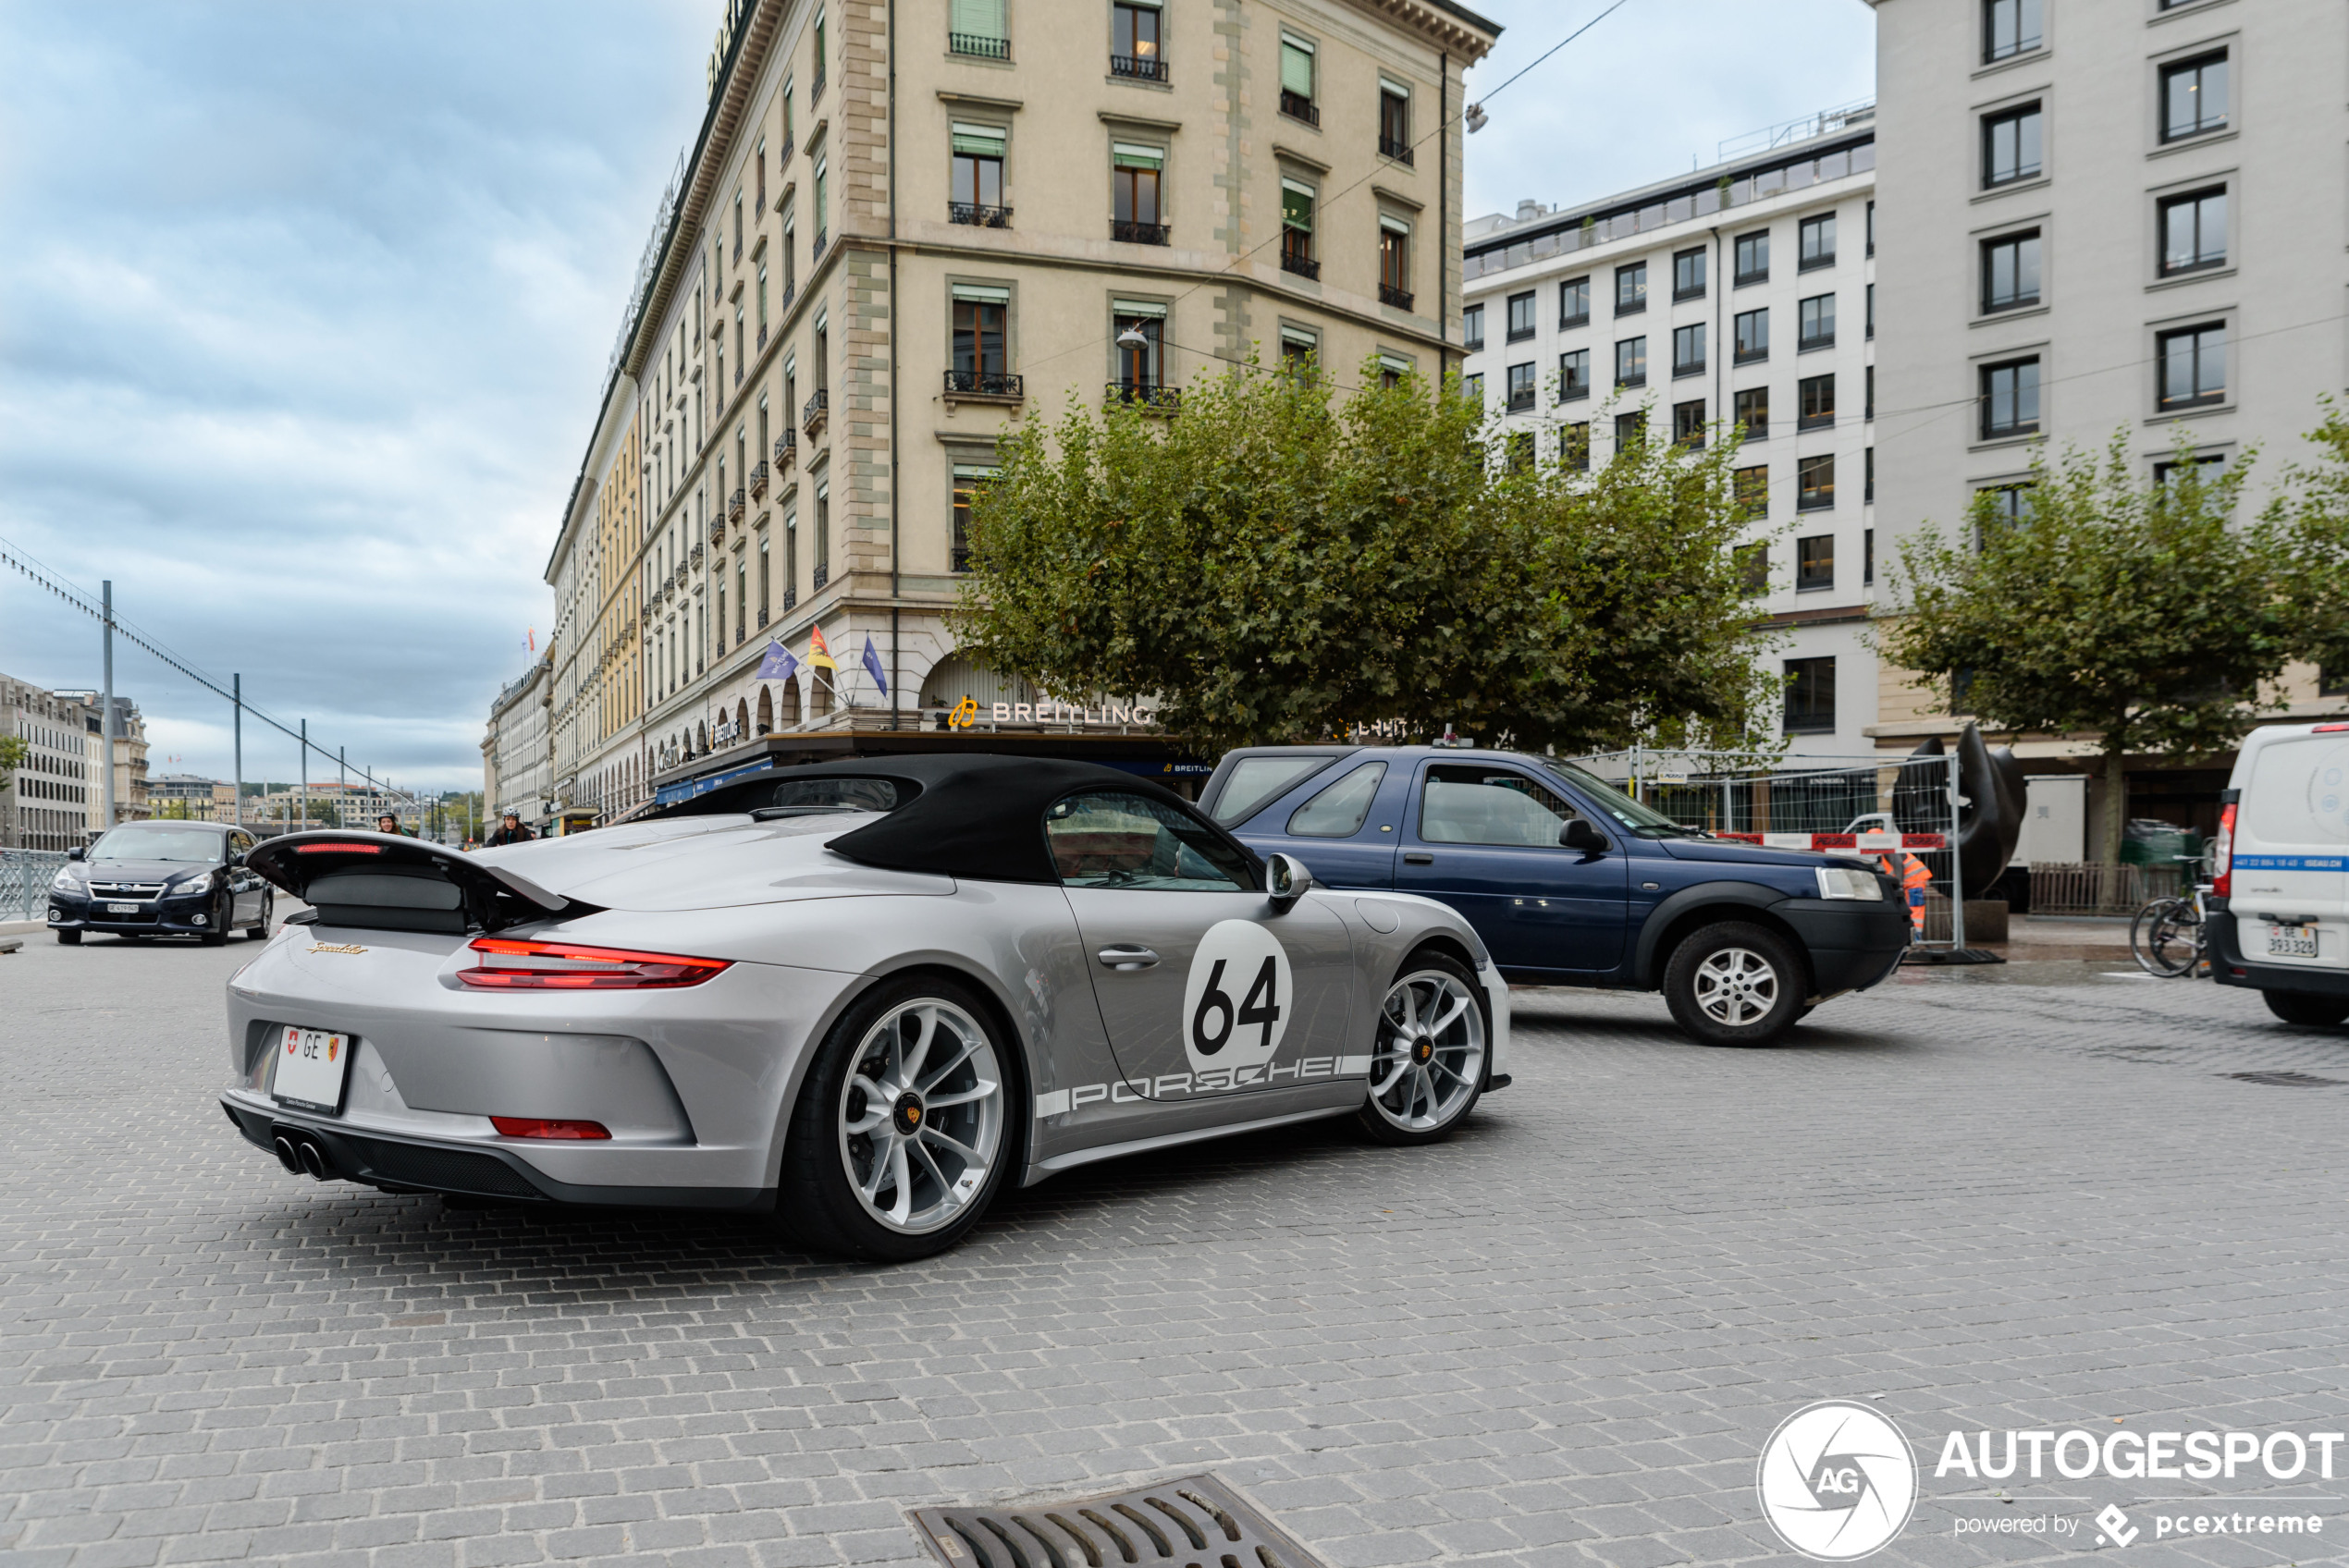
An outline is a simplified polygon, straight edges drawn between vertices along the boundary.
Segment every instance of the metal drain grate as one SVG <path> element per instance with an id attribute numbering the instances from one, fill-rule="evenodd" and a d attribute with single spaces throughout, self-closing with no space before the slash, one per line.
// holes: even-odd
<path id="1" fill-rule="evenodd" d="M 2340 1086 L 2344 1081 L 2289 1071 L 2232 1072 L 2221 1075 L 2238 1081 L 2269 1086 L 2302 1087 Z"/>
<path id="2" fill-rule="evenodd" d="M 1325 1568 L 1322 1562 L 1211 1476 L 1195 1475 L 1128 1491 L 1028 1506 L 920 1509 L 909 1515 L 925 1543 L 946 1568 L 1121 1568 L 1126 1564 L 1166 1564 L 1180 1568 Z"/>

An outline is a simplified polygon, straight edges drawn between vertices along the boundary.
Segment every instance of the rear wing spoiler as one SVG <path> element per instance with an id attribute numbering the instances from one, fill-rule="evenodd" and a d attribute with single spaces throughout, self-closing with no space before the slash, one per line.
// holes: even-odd
<path id="1" fill-rule="evenodd" d="M 271 884 L 317 908 L 320 923 L 365 928 L 443 932 L 492 931 L 548 917 L 592 913 L 598 907 L 564 898 L 502 866 L 424 840 L 372 832 L 327 829 L 274 837 L 249 853 L 246 864 Z"/>

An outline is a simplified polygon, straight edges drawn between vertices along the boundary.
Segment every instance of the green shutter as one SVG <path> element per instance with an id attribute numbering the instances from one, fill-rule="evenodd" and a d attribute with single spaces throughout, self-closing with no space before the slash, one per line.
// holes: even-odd
<path id="1" fill-rule="evenodd" d="M 1113 166 L 1136 168 L 1162 169 L 1164 159 L 1164 151 L 1153 147 L 1125 143 L 1113 143 Z"/>
<path id="2" fill-rule="evenodd" d="M 1281 66 L 1281 86 L 1283 90 L 1310 100 L 1313 95 L 1313 54 L 1310 46 L 1285 37 L 1282 41 Z"/>
<path id="3" fill-rule="evenodd" d="M 953 33 L 996 40 L 1006 39 L 1005 0 L 953 0 L 950 28 Z"/>
<path id="4" fill-rule="evenodd" d="M 952 151 L 956 153 L 997 157 L 1004 156 L 1005 134 L 1002 129 L 963 122 L 953 122 L 952 128 Z"/>
<path id="5" fill-rule="evenodd" d="M 1308 188 L 1285 180 L 1283 186 L 1283 222 L 1285 227 L 1310 233 L 1313 227 L 1314 193 Z"/>

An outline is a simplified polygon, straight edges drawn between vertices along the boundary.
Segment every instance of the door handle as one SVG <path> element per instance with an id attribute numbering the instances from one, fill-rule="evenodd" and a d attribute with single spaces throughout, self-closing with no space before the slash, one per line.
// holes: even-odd
<path id="1" fill-rule="evenodd" d="M 1121 944 L 1103 948 L 1097 952 L 1097 961 L 1103 965 L 1121 972 L 1138 971 L 1154 966 L 1161 961 L 1153 950 L 1138 945 Z"/>
<path id="2" fill-rule="evenodd" d="M 1422 851 L 1406 851 L 1402 858 L 1407 864 L 1432 864 L 1433 858 L 1433 853 Z"/>

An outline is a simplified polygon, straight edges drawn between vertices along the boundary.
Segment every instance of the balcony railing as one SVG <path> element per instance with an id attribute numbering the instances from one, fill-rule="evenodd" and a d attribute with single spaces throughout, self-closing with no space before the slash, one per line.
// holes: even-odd
<path id="1" fill-rule="evenodd" d="M 1313 126 L 1319 126 L 1319 108 L 1310 97 L 1284 89 L 1279 93 L 1279 108 L 1281 113 Z"/>
<path id="2" fill-rule="evenodd" d="M 828 389 L 818 387 L 807 400 L 804 408 L 802 424 L 811 440 L 825 424 L 829 410 Z"/>
<path id="3" fill-rule="evenodd" d="M 787 613 L 796 607 L 798 598 L 796 587 L 786 587 L 783 595 L 783 610 Z M 764 622 L 764 618 L 762 613 L 762 625 Z"/>
<path id="4" fill-rule="evenodd" d="M 794 459 L 796 446 L 796 431 L 787 427 L 774 440 L 772 451 L 774 471 L 778 476 Z"/>
<path id="5" fill-rule="evenodd" d="M 1165 82 L 1168 79 L 1167 66 L 1163 58 L 1158 55 L 1136 56 L 1112 55 L 1110 58 L 1110 70 L 1113 77 Z"/>
<path id="6" fill-rule="evenodd" d="M 956 545 L 950 548 L 950 571 L 958 574 L 967 573 L 971 570 L 972 551 L 967 545 Z"/>
<path id="7" fill-rule="evenodd" d="M 810 259 L 811 269 L 819 260 L 828 246 L 829 239 L 828 231 L 819 230 L 815 237 L 811 249 Z"/>
<path id="8" fill-rule="evenodd" d="M 949 202 L 950 224 L 1004 229 L 1010 226 L 1013 211 L 1011 207 L 953 202 Z"/>
<path id="9" fill-rule="evenodd" d="M 826 586 L 830 579 L 829 563 L 819 562 L 813 569 L 811 583 L 811 591 L 819 590 Z"/>
<path id="10" fill-rule="evenodd" d="M 819 59 L 818 63 L 818 68 L 813 81 L 809 101 L 811 106 L 821 98 L 827 79 L 822 68 L 824 63 Z"/>
<path id="11" fill-rule="evenodd" d="M 737 487 L 729 499 L 726 516 L 730 521 L 739 521 L 745 513 L 745 490 Z"/>
<path id="12" fill-rule="evenodd" d="M 762 459 L 752 470 L 748 490 L 752 499 L 763 498 L 769 489 L 769 465 Z"/>
<path id="13" fill-rule="evenodd" d="M 1301 246 L 1285 240 L 1281 255 L 1281 264 L 1284 270 L 1313 280 L 1319 280 L 1321 263 L 1310 256 Z"/>
<path id="14" fill-rule="evenodd" d="M 1407 311 L 1412 310 L 1414 295 L 1411 291 L 1382 284 L 1379 291 L 1382 303 Z"/>
<path id="15" fill-rule="evenodd" d="M 1009 39 L 949 31 L 951 53 L 997 60 L 1009 60 Z"/>
<path id="16" fill-rule="evenodd" d="M 1169 245 L 1170 227 L 1164 224 L 1113 220 L 1112 227 L 1113 240 L 1159 246 Z"/>
<path id="17" fill-rule="evenodd" d="M 1178 410 L 1181 399 L 1181 389 L 1150 383 L 1129 381 L 1113 381 L 1106 386 L 1106 398 L 1110 401 L 1138 406 L 1148 411 L 1172 413 Z"/>
<path id="18" fill-rule="evenodd" d="M 756 614 L 756 626 L 762 630 L 768 626 L 769 619 L 769 613 L 767 609 L 762 607 Z M 788 609 L 788 594 L 786 607 Z"/>
<path id="19" fill-rule="evenodd" d="M 758 350 L 762 351 L 766 346 L 769 336 L 769 329 L 767 324 L 761 322 L 756 334 L 756 346 Z"/>
<path id="20" fill-rule="evenodd" d="M 1389 159 L 1409 165 L 1415 163 L 1414 153 L 1411 143 L 1381 134 L 1378 141 L 1380 154 Z"/>
<path id="21" fill-rule="evenodd" d="M 949 369 L 944 372 L 944 390 L 948 395 L 1016 399 L 1024 397 L 1023 376 L 1013 374 Z"/>

